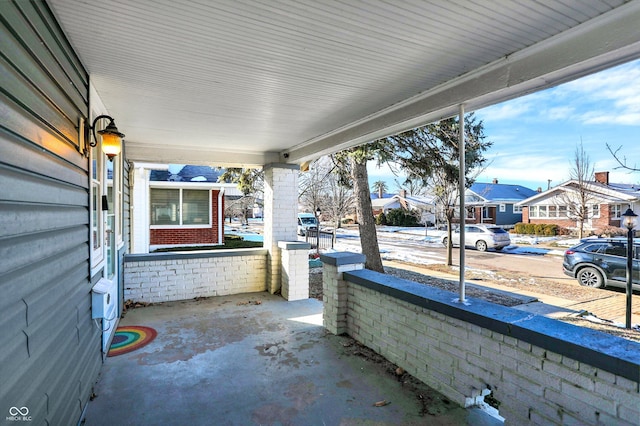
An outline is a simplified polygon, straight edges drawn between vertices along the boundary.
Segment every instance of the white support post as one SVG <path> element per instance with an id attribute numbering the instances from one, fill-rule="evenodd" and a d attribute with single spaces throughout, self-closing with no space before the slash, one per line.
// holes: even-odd
<path id="1" fill-rule="evenodd" d="M 465 177 L 466 173 L 465 166 L 465 134 L 464 111 L 464 104 L 459 104 L 459 180 L 460 232 L 460 240 L 459 263 L 460 267 L 459 278 L 459 303 L 466 303 L 465 292 L 465 230 L 466 218 L 465 195 Z"/>

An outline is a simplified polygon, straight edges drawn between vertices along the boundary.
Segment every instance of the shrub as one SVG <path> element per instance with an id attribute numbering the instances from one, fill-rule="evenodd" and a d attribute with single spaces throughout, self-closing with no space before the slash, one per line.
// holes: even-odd
<path id="1" fill-rule="evenodd" d="M 385 216 L 384 212 L 381 212 L 376 218 L 376 225 L 387 225 L 388 223 L 386 215 Z"/>
<path id="2" fill-rule="evenodd" d="M 387 212 L 386 217 L 387 224 L 393 226 L 399 226 L 408 227 L 421 226 L 418 222 L 418 218 L 413 212 L 407 211 L 403 209 L 392 209 Z"/>
<path id="3" fill-rule="evenodd" d="M 545 224 L 543 230 L 543 235 L 546 236 L 553 236 L 557 235 L 558 225 L 554 224 Z"/>
<path id="4" fill-rule="evenodd" d="M 602 237 L 612 237 L 625 236 L 627 235 L 627 231 L 621 228 L 616 227 L 612 226 L 605 226 L 596 230 L 596 234 Z"/>
<path id="5" fill-rule="evenodd" d="M 526 234 L 526 224 L 521 222 L 515 224 L 514 229 L 513 231 L 517 234 Z"/>
<path id="6" fill-rule="evenodd" d="M 560 227 L 555 224 L 546 224 L 542 223 L 538 224 L 528 223 L 517 223 L 514 227 L 514 232 L 518 234 L 532 235 L 545 236 L 554 236 L 560 234 Z"/>

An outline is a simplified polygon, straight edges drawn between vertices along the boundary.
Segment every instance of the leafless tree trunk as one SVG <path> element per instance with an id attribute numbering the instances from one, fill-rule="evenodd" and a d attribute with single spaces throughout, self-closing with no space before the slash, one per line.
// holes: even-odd
<path id="1" fill-rule="evenodd" d="M 359 161 L 354 156 L 350 157 L 352 175 L 354 190 L 354 194 L 359 198 L 360 202 L 356 203 L 356 210 L 359 228 L 362 251 L 366 258 L 365 268 L 384 273 L 384 270 L 379 251 L 379 247 L 377 239 L 375 219 L 372 213 L 373 212 L 369 190 L 366 159 Z"/>
<path id="2" fill-rule="evenodd" d="M 351 189 L 341 184 L 334 167 L 336 167 L 328 157 L 323 157 L 313 163 L 308 171 L 300 173 L 299 198 L 300 204 L 307 210 L 314 213 L 319 206 L 321 210 L 323 218 L 330 220 L 335 224 L 335 228 L 340 228 L 342 218 L 354 211 L 354 198 Z"/>
<path id="3" fill-rule="evenodd" d="M 582 143 L 576 148 L 570 171 L 570 180 L 574 181 L 573 185 L 567 187 L 567 190 L 559 199 L 561 205 L 566 205 L 567 209 L 567 218 L 575 220 L 578 230 L 578 238 L 583 238 L 585 225 L 593 216 L 593 205 L 599 201 L 594 196 L 591 188 L 593 184 L 594 174 L 594 168 L 587 153 L 584 150 Z"/>

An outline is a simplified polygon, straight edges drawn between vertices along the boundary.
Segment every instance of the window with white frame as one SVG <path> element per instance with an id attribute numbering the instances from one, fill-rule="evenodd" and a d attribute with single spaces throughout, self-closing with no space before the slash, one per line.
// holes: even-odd
<path id="1" fill-rule="evenodd" d="M 560 205 L 557 210 L 558 214 L 558 218 L 567 218 L 568 216 L 567 210 L 567 206 L 565 205 Z"/>
<path id="2" fill-rule="evenodd" d="M 600 217 L 600 206 L 599 204 L 595 204 L 591 206 L 592 213 L 592 217 L 596 217 L 594 218 Z"/>
<path id="3" fill-rule="evenodd" d="M 104 258 L 103 248 L 104 238 L 104 228 L 102 206 L 102 196 L 104 193 L 105 174 L 104 167 L 104 156 L 101 150 L 101 136 L 98 136 L 98 142 L 95 147 L 91 147 L 90 152 L 90 175 L 91 179 L 90 184 L 90 205 L 91 213 L 90 217 L 91 259 L 91 266 L 97 266 Z"/>
<path id="4" fill-rule="evenodd" d="M 499 204 L 499 212 L 503 213 L 506 212 L 506 204 Z"/>
<path id="5" fill-rule="evenodd" d="M 114 232 L 116 244 L 119 246 L 123 241 L 124 215 L 122 214 L 122 210 L 124 202 L 123 193 L 123 177 L 122 173 L 123 167 L 123 161 L 122 156 L 117 156 L 111 161 L 105 162 L 107 169 L 107 192 L 109 203 L 109 209 L 108 214 L 114 214 L 114 221 L 112 225 L 115 228 L 110 231 Z"/>
<path id="6" fill-rule="evenodd" d="M 622 214 L 626 211 L 629 206 L 628 204 L 616 204 L 610 206 L 610 210 L 611 218 L 616 219 L 620 219 Z"/>
<path id="7" fill-rule="evenodd" d="M 517 205 L 513 205 L 513 213 L 522 213 L 522 206 Z"/>
<path id="8" fill-rule="evenodd" d="M 169 188 L 150 188 L 150 225 L 154 227 L 208 227 L 211 223 L 211 191 L 199 189 Z"/>
<path id="9" fill-rule="evenodd" d="M 475 207 L 467 207 L 466 210 L 466 218 L 471 219 L 475 218 Z"/>
<path id="10" fill-rule="evenodd" d="M 538 214 L 540 218 L 547 218 L 548 216 L 548 206 L 544 205 L 540 205 L 538 209 Z"/>
<path id="11" fill-rule="evenodd" d="M 123 242 L 124 220 L 123 207 L 124 209 L 123 173 L 124 167 L 122 155 L 118 155 L 113 159 L 114 167 L 113 177 L 114 187 L 115 210 L 117 214 L 115 219 L 116 223 L 116 242 L 119 244 Z"/>
<path id="12" fill-rule="evenodd" d="M 533 206 L 529 206 L 529 218 L 556 218 L 563 219 L 567 218 L 567 205 L 535 205 Z M 516 207 L 518 207 L 514 205 L 514 213 Z"/>

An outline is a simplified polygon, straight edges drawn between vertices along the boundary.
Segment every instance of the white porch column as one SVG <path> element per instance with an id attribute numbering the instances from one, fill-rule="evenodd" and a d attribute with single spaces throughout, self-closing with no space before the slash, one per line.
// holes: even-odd
<path id="1" fill-rule="evenodd" d="M 281 257 L 278 241 L 297 241 L 298 179 L 299 166 L 291 164 L 269 164 L 264 166 L 265 177 L 264 188 L 264 247 L 268 250 L 267 275 L 267 290 L 272 294 L 281 289 Z"/>
<path id="2" fill-rule="evenodd" d="M 132 233 L 130 253 L 149 253 L 149 208 L 148 204 L 149 192 L 150 170 L 144 167 L 136 167 L 135 163 L 130 175 L 131 197 L 130 209 L 131 219 L 131 235 Z"/>

